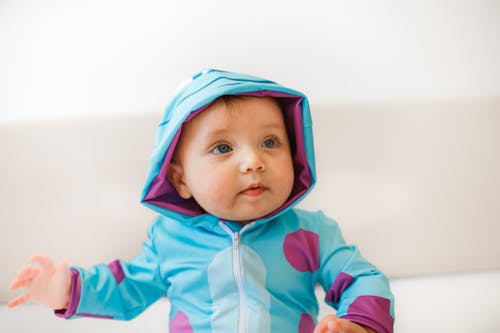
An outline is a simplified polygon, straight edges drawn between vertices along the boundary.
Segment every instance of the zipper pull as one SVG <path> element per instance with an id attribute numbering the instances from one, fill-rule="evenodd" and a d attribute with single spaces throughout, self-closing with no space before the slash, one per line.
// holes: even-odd
<path id="1" fill-rule="evenodd" d="M 234 233 L 233 234 L 233 241 L 234 241 L 233 243 L 234 247 L 239 247 L 240 241 L 240 233 L 236 232 Z"/>

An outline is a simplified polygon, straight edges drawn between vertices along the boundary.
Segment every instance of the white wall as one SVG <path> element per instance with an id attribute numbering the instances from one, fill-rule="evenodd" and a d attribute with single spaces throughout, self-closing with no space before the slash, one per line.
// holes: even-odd
<path id="1" fill-rule="evenodd" d="M 263 1 L 241 2 L 226 0 L 204 1 L 129 1 L 1 0 L 0 5 L 0 122 L 29 118 L 96 113 L 157 111 L 162 109 L 177 83 L 202 68 L 211 67 L 240 71 L 267 77 L 306 92 L 315 104 L 328 105 L 332 104 L 385 101 L 478 99 L 500 95 L 500 2 L 492 0 L 448 1 L 443 0 L 427 1 L 390 0 L 372 1 Z"/>

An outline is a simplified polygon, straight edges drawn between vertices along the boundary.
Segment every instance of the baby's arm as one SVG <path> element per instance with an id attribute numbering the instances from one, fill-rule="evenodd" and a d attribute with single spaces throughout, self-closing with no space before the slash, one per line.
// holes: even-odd
<path id="1" fill-rule="evenodd" d="M 30 258 L 30 262 L 40 264 L 23 266 L 9 288 L 13 290 L 20 288 L 26 288 L 28 292 L 10 301 L 7 306 L 11 308 L 29 302 L 35 302 L 57 310 L 66 308 L 69 302 L 71 289 L 71 274 L 66 262 L 62 262 L 57 266 L 54 265 L 51 259 L 45 256 L 36 255 Z"/>
<path id="2" fill-rule="evenodd" d="M 337 310 L 336 315 L 343 320 L 347 320 L 363 327 L 368 327 L 377 332 L 393 333 L 394 317 L 393 296 L 390 290 L 388 281 L 384 274 L 362 257 L 357 247 L 345 243 L 338 225 L 332 220 L 327 218 L 323 215 L 319 215 L 323 223 L 319 223 L 321 239 L 319 280 L 326 292 L 325 301 Z"/>
<path id="3" fill-rule="evenodd" d="M 350 321 L 345 319 L 339 318 L 334 315 L 328 315 L 319 322 L 314 331 L 314 333 L 341 333 L 339 332 L 346 333 L 375 333 L 374 331 L 368 328 L 361 326 Z"/>

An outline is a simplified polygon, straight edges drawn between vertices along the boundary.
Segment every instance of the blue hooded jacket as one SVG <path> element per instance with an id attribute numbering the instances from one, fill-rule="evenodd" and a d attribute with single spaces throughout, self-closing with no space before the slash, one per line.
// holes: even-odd
<path id="1" fill-rule="evenodd" d="M 247 333 L 293 332 L 312 333 L 317 320 L 318 306 L 314 290 L 317 283 L 321 284 L 326 293 L 326 302 L 336 309 L 338 316 L 369 327 L 378 332 L 393 332 L 394 311 L 393 300 L 386 277 L 362 257 L 356 247 L 346 244 L 336 223 L 321 212 L 308 212 L 294 207 L 312 188 L 316 180 L 311 119 L 307 97 L 301 93 L 268 80 L 241 74 L 216 70 L 206 70 L 192 77 L 172 98 L 158 127 L 156 142 L 142 196 L 142 203 L 161 214 L 153 223 L 141 254 L 129 261 L 116 260 L 107 265 L 97 265 L 88 270 L 72 266 L 72 285 L 71 300 L 67 309 L 55 312 L 62 317 L 95 317 L 127 320 L 135 317 L 165 294 L 171 302 L 170 333 L 232 332 Z M 166 173 L 180 135 L 183 124 L 204 110 L 217 98 L 225 95 L 273 96 L 282 108 L 291 146 L 295 177 L 292 192 L 286 203 L 276 211 L 244 226 L 232 221 L 224 221 L 207 213 L 192 199 L 187 200 L 180 197 L 168 180 Z"/>

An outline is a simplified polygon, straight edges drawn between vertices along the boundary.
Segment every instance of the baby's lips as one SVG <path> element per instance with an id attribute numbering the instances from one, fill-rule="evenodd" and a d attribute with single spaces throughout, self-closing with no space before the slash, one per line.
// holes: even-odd
<path id="1" fill-rule="evenodd" d="M 261 185 L 253 185 L 246 188 L 246 189 L 239 193 L 241 193 L 241 194 L 254 197 L 254 196 L 258 196 L 262 194 L 267 188 L 265 186 Z"/>

